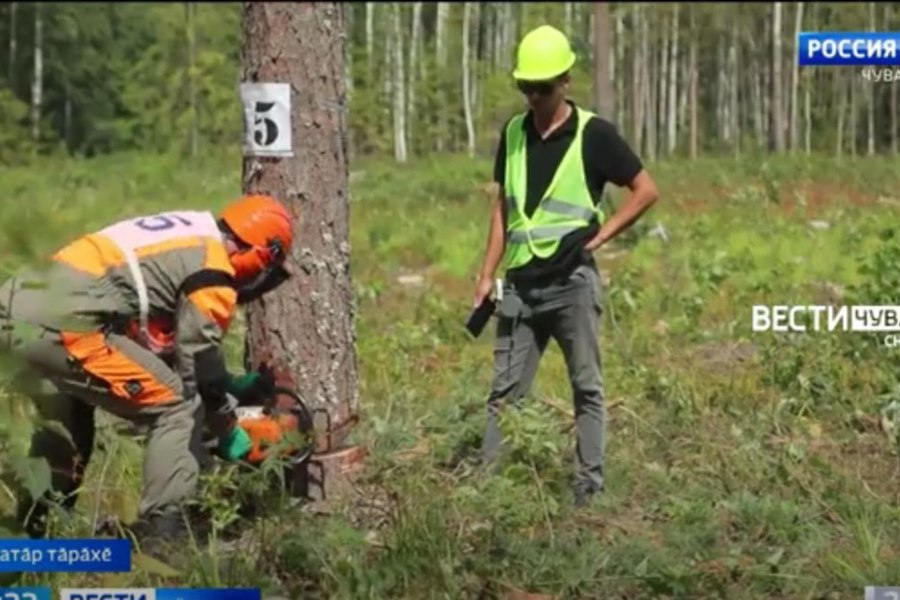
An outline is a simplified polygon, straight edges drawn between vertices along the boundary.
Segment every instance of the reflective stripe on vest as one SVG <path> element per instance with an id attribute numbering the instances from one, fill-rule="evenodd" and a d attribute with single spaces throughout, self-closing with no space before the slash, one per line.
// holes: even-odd
<path id="1" fill-rule="evenodd" d="M 506 215 L 506 249 L 504 260 L 507 269 L 515 268 L 526 264 L 536 256 L 543 258 L 551 256 L 558 248 L 561 239 L 566 235 L 590 225 L 595 218 L 602 222 L 605 216 L 596 208 L 585 179 L 582 152 L 582 136 L 586 123 L 594 114 L 576 107 L 578 123 L 575 137 L 560 164 L 532 217 L 526 217 L 525 210 L 527 179 L 526 138 L 523 128 L 525 113 L 511 119 L 506 132 L 507 149 L 505 186 L 507 194 L 505 201 Z"/>

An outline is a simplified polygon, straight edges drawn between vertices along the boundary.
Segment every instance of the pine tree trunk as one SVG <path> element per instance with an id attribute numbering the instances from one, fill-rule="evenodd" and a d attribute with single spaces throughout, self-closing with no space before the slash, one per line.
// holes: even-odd
<path id="1" fill-rule="evenodd" d="M 462 29 L 462 53 L 463 105 L 467 136 L 467 149 L 469 156 L 474 156 L 475 148 L 475 141 L 472 104 L 471 75 L 470 54 L 470 35 L 472 2 L 465 2 Z"/>
<path id="2" fill-rule="evenodd" d="M 567 36 L 573 37 L 573 29 L 572 25 L 573 21 L 573 15 L 575 4 L 574 2 L 565 1 L 564 4 L 564 30 Z M 595 13 L 595 19 L 596 17 L 596 11 Z M 597 56 L 596 52 L 594 56 Z M 595 23 L 594 27 L 596 27 Z M 596 41 L 594 41 L 595 45 Z"/>
<path id="3" fill-rule="evenodd" d="M 669 82 L 667 118 L 667 153 L 670 155 L 674 153 L 677 146 L 677 112 L 679 57 L 679 23 L 680 5 L 676 2 L 674 6 L 674 12 L 672 20 L 672 30 L 671 37 L 672 43 L 669 64 Z"/>
<path id="4" fill-rule="evenodd" d="M 770 102 L 771 120 L 771 149 L 781 153 L 784 149 L 784 132 L 782 70 L 783 61 L 782 52 L 782 2 L 773 2 L 772 34 L 772 52 L 770 81 L 772 94 Z"/>
<path id="5" fill-rule="evenodd" d="M 395 1 L 392 5 L 392 32 L 391 41 L 393 45 L 391 77 L 391 84 L 393 95 L 394 152 L 395 161 L 405 163 L 408 157 L 407 151 L 406 118 L 406 96 L 405 73 L 403 39 L 404 39 L 401 21 L 402 4 Z"/>
<path id="6" fill-rule="evenodd" d="M 40 138 L 40 128 L 43 88 L 43 16 L 42 14 L 44 5 L 40 3 L 35 3 L 34 32 L 34 51 L 33 74 L 31 102 L 31 132 L 33 141 L 38 142 Z"/>
<path id="7" fill-rule="evenodd" d="M 594 36 L 595 50 L 594 55 L 596 59 L 594 63 L 595 70 L 594 93 L 596 110 L 599 116 L 610 121 L 614 120 L 615 93 L 612 76 L 609 66 L 611 62 L 607 59 L 613 52 L 612 34 L 610 19 L 610 7 L 608 2 L 595 2 L 594 7 L 594 25 L 595 31 Z M 568 8 L 572 3 L 566 3 Z"/>
<path id="8" fill-rule="evenodd" d="M 269 193 L 283 200 L 296 217 L 294 246 L 286 262 L 293 278 L 248 308 L 247 365 L 254 369 L 264 362 L 273 366 L 278 382 L 298 390 L 318 414 L 327 413 L 327 423 L 336 428 L 346 423 L 358 413 L 358 367 L 355 349 L 355 305 L 350 271 L 349 228 L 350 206 L 347 153 L 347 103 L 343 70 L 344 25 L 339 2 L 271 3 L 244 2 L 243 7 L 243 55 L 242 82 L 290 82 L 295 88 L 291 102 L 293 156 L 289 158 L 245 158 L 243 165 L 243 193 Z M 317 416 L 317 428 L 331 433 Z"/>
<path id="9" fill-rule="evenodd" d="M 195 157 L 198 152 L 198 123 L 195 72 L 196 53 L 195 42 L 195 26 L 194 22 L 195 10 L 195 4 L 192 2 L 185 2 L 186 24 L 186 33 L 188 49 L 188 70 L 187 74 L 189 93 L 190 128 L 189 135 L 189 149 L 191 157 Z"/>

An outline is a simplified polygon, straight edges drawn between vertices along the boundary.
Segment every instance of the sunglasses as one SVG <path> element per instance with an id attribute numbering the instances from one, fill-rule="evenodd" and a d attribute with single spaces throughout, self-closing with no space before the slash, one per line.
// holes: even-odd
<path id="1" fill-rule="evenodd" d="M 542 81 L 538 82 L 524 81 L 517 81 L 516 85 L 519 91 L 525 95 L 529 96 L 534 94 L 542 96 L 550 96 L 557 87 L 557 81 L 553 80 L 551 81 Z"/>

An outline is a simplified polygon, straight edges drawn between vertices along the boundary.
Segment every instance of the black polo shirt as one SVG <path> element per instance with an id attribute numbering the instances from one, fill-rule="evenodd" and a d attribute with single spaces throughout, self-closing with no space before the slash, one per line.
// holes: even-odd
<path id="1" fill-rule="evenodd" d="M 619 186 L 626 186 L 643 168 L 642 163 L 610 121 L 594 116 L 586 124 L 582 138 L 582 153 L 586 181 L 595 205 L 600 202 L 605 184 L 611 182 Z M 569 118 L 545 139 L 541 139 L 534 125 L 530 110 L 522 124 L 526 134 L 527 158 L 527 181 L 526 214 L 531 217 L 551 182 L 559 165 L 575 137 L 578 116 L 573 102 L 568 101 L 573 109 Z M 593 257 L 583 246 L 599 232 L 599 223 L 595 220 L 588 226 L 564 236 L 556 253 L 545 259 L 535 257 L 526 265 L 509 271 L 509 278 L 517 282 L 533 285 L 568 276 L 578 265 L 592 263 Z M 509 120 L 503 126 L 495 159 L 494 181 L 504 187 L 506 149 L 505 134 Z"/>

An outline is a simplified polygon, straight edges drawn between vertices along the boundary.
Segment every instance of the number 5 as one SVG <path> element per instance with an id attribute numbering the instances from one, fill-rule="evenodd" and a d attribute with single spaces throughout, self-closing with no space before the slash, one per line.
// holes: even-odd
<path id="1" fill-rule="evenodd" d="M 160 231 L 170 229 L 176 225 L 175 220 L 186 226 L 191 226 L 190 221 L 176 215 L 171 217 L 164 215 L 158 215 L 151 217 L 147 217 L 139 219 L 135 222 L 136 226 L 142 229 L 150 231 Z"/>
<path id="2" fill-rule="evenodd" d="M 279 135 L 279 131 L 275 122 L 261 114 L 266 113 L 274 107 L 274 102 L 256 102 L 255 109 L 256 114 L 254 124 L 254 139 L 257 144 L 267 146 L 275 142 Z"/>

